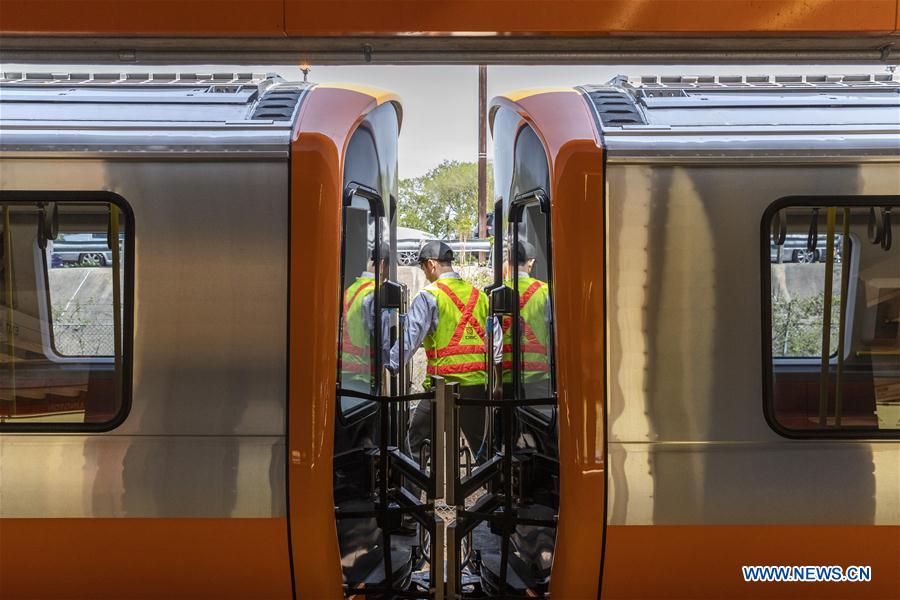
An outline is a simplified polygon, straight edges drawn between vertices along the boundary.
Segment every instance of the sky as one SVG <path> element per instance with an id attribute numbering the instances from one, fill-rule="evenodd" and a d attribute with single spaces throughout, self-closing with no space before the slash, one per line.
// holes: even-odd
<path id="1" fill-rule="evenodd" d="M 403 120 L 399 149 L 399 170 L 401 178 L 421 176 L 444 160 L 477 161 L 478 100 L 477 95 L 478 71 L 477 66 L 390 66 L 378 65 L 356 66 L 312 66 L 308 80 L 323 83 L 357 83 L 389 90 L 399 94 L 403 104 Z M 809 65 L 786 66 L 706 65 L 672 66 L 645 65 L 600 66 L 541 65 L 537 66 L 493 66 L 488 68 L 488 99 L 500 94 L 520 89 L 602 83 L 619 74 L 634 76 L 656 74 L 664 75 L 757 74 L 822 74 L 884 72 L 885 66 Z M 139 66 L 39 65 L 3 64 L 0 68 L 4 71 L 117 72 L 139 71 L 226 72 L 230 71 L 277 72 L 287 79 L 302 80 L 299 67 L 284 66 L 182 65 L 176 66 Z M 489 139 L 488 156 L 492 152 Z"/>

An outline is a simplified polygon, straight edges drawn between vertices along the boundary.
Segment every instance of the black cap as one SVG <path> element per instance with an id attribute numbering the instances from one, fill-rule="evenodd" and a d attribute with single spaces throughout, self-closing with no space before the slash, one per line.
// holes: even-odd
<path id="1" fill-rule="evenodd" d="M 420 264 L 427 260 L 435 260 L 445 262 L 452 262 L 454 255 L 452 249 L 443 241 L 430 241 L 423 245 L 419 252 L 418 261 Z"/>
<path id="2" fill-rule="evenodd" d="M 536 253 L 534 245 L 524 240 L 519 240 L 517 248 L 517 258 L 520 264 L 528 260 L 536 259 Z M 510 260 L 512 260 L 512 256 L 510 256 Z"/>
<path id="3" fill-rule="evenodd" d="M 380 259 L 384 261 L 389 260 L 390 252 L 390 245 L 386 242 L 381 242 L 380 247 Z M 376 260 L 375 251 L 375 247 L 373 246 L 370 256 L 370 260 L 374 262 Z"/>

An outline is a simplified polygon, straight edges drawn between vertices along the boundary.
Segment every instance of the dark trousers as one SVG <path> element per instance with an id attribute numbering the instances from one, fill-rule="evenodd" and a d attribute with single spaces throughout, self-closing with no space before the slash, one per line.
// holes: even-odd
<path id="1" fill-rule="evenodd" d="M 426 441 L 430 442 L 432 438 L 432 406 L 430 400 L 421 400 L 411 415 L 408 436 L 411 457 L 419 463 L 421 450 Z M 488 414 L 486 408 L 473 406 L 460 406 L 458 410 L 458 420 L 464 436 L 474 456 L 478 454 L 483 445 L 486 429 L 486 421 Z M 485 399 L 486 389 L 482 386 L 459 386 L 459 393 L 461 398 L 470 399 Z M 477 462 L 483 462 L 484 457 L 480 457 Z"/>

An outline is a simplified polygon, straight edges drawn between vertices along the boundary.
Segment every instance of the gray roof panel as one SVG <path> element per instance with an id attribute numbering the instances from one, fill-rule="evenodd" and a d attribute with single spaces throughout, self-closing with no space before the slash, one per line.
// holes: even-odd
<path id="1" fill-rule="evenodd" d="M 593 109 L 603 131 L 615 131 L 637 126 L 674 128 L 695 128 L 736 129 L 750 127 L 808 126 L 817 128 L 868 125 L 900 126 L 900 79 L 894 72 L 872 75 L 826 76 L 737 76 L 616 78 L 604 85 L 584 86 L 580 88 Z M 612 101 L 619 109 L 610 111 Z"/>
<path id="2" fill-rule="evenodd" d="M 312 84 L 287 82 L 275 74 L 229 73 L 203 74 L 148 73 L 107 74 L 5 73 L 0 79 L 0 127 L 21 126 L 55 128 L 90 122 L 94 128 L 99 123 L 108 123 L 109 127 L 142 128 L 176 127 L 199 123 L 225 128 L 239 124 L 268 123 L 289 127 L 296 116 L 304 93 Z"/>

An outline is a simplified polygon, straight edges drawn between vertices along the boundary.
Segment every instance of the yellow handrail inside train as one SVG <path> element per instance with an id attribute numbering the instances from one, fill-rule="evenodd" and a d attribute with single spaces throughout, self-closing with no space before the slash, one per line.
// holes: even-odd
<path id="1" fill-rule="evenodd" d="M 118 207 L 110 204 L 110 223 L 109 242 L 112 254 L 113 319 L 114 327 L 114 353 L 116 394 L 122 394 L 122 361 L 123 357 L 122 352 L 121 287 L 120 285 L 121 259 L 119 240 L 120 220 L 120 211 Z"/>
<path id="2" fill-rule="evenodd" d="M 850 207 L 844 207 L 842 218 L 841 265 L 841 281 L 839 301 L 840 305 L 838 335 L 838 346 L 837 367 L 835 383 L 835 427 L 841 427 L 842 423 L 843 400 L 842 389 L 843 382 L 845 334 L 846 326 L 846 311 L 849 282 L 850 265 L 849 260 L 850 252 L 849 245 Z"/>
<path id="3" fill-rule="evenodd" d="M 6 324 L 5 328 L 7 361 L 10 380 L 9 388 L 10 416 L 16 415 L 16 397 L 14 319 L 13 306 L 14 300 L 12 271 L 13 267 L 12 254 L 12 240 L 10 218 L 10 205 L 4 205 L 2 210 L 3 218 L 3 229 L 4 295 L 4 302 L 6 306 Z"/>
<path id="4" fill-rule="evenodd" d="M 827 233 L 823 312 L 821 370 L 819 392 L 819 425 L 823 427 L 827 425 L 827 408 L 829 393 L 829 372 L 831 319 L 833 284 L 834 237 L 836 216 L 836 207 L 827 207 Z"/>

